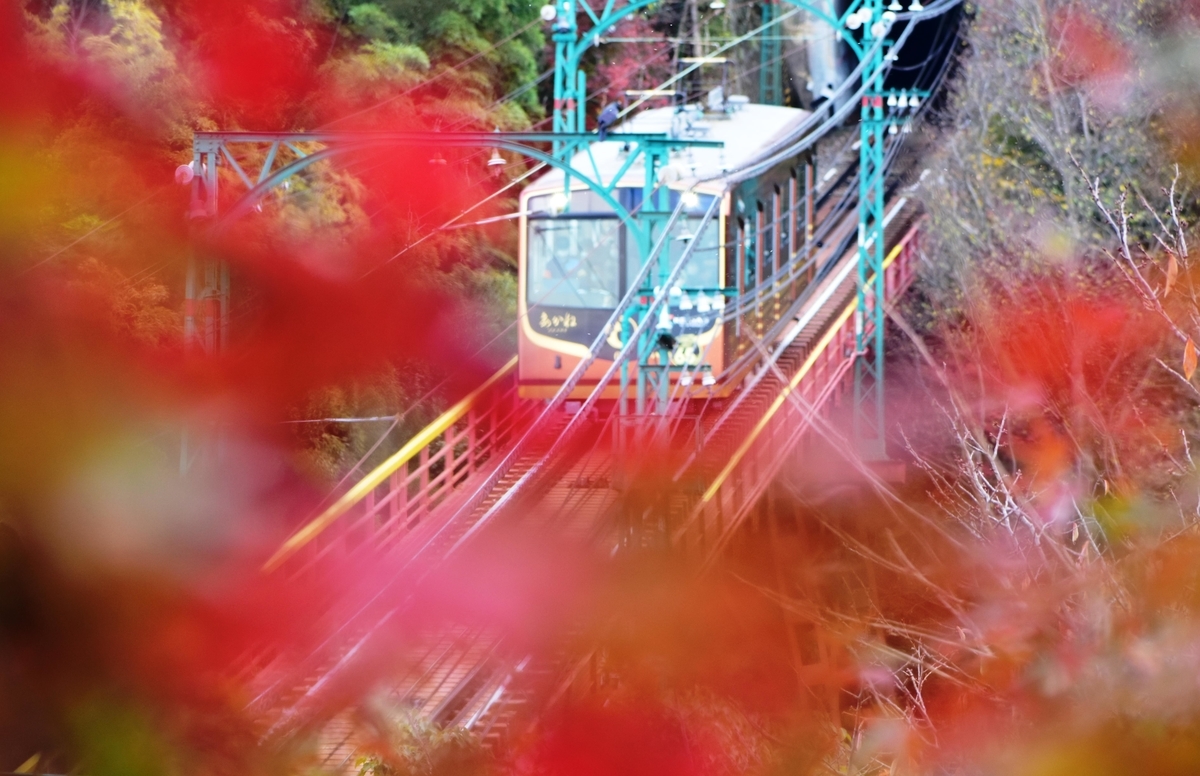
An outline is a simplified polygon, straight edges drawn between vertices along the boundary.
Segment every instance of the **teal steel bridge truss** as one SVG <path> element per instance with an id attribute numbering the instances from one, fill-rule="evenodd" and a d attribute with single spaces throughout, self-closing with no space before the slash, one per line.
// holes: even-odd
<path id="1" fill-rule="evenodd" d="M 521 132 L 199 132 L 194 135 L 191 217 L 206 220 L 218 231 L 255 208 L 267 193 L 321 159 L 389 146 L 490 147 L 516 153 L 564 171 L 566 187 L 575 178 L 597 193 L 632 229 L 645 262 L 670 215 L 669 193 L 658 178 L 673 148 L 722 145 L 711 141 L 670 138 L 666 135 L 613 133 L 608 138 L 625 142 L 630 150 L 623 167 L 605 181 L 593 161 L 591 174 L 571 164 L 580 152 L 589 157 L 597 135 L 586 132 L 587 84 L 581 65 L 583 54 L 618 22 L 654 4 L 655 0 L 605 0 L 598 10 L 586 0 L 556 0 L 542 11 L 551 28 L 555 51 L 554 90 L 551 133 Z M 896 0 L 853 0 L 839 17 L 829 14 L 824 6 L 800 0 L 767 1 L 763 19 L 783 21 L 775 5 L 791 5 L 826 23 L 861 63 L 862 82 L 857 312 L 854 431 L 862 454 L 868 459 L 886 457 L 883 392 L 884 376 L 884 329 L 883 288 L 885 133 L 894 123 L 885 112 L 885 102 L 896 98 L 883 90 L 884 66 L 889 57 L 887 36 L 900 5 Z M 224 346 L 228 335 L 229 272 L 221 262 L 196 260 L 188 266 L 185 338 L 213 351 Z M 623 207 L 614 191 L 620 180 L 641 159 L 645 168 L 642 203 L 634 213 Z M 218 213 L 218 165 L 227 164 L 246 189 L 225 214 Z M 662 349 L 650 335 L 639 353 L 639 366 L 649 366 Z M 198 326 L 196 305 L 215 302 L 220 314 L 206 318 L 203 332 Z M 662 251 L 659 272 L 647 274 L 649 286 L 670 272 L 668 252 Z M 242 150 L 254 146 L 256 164 L 250 164 Z M 871 316 L 873 324 L 868 342 L 865 316 Z M 626 314 L 630 319 L 638 314 L 636 307 Z"/>
<path id="2" fill-rule="evenodd" d="M 606 178 L 592 159 L 591 171 L 572 166 L 572 158 L 581 151 L 591 160 L 591 145 L 597 137 L 589 133 L 487 132 L 198 132 L 194 134 L 192 169 L 200 172 L 192 180 L 191 218 L 206 219 L 217 233 L 259 207 L 264 197 L 296 175 L 322 160 L 392 147 L 425 147 L 431 149 L 489 147 L 518 154 L 564 171 L 567 187 L 574 178 L 599 195 L 629 227 L 644 258 L 648 256 L 655 229 L 670 215 L 668 192 L 657 180 L 673 149 L 688 147 L 721 147 L 721 142 L 671 138 L 665 134 L 611 133 L 611 140 L 624 143 L 629 150 L 621 167 Z M 185 340 L 212 353 L 225 347 L 228 339 L 229 270 L 222 262 L 193 260 L 189 265 L 186 284 Z M 632 211 L 623 205 L 615 191 L 620 180 L 640 161 L 645 171 L 642 204 Z M 246 188 L 224 214 L 219 211 L 220 181 L 218 169 L 223 162 Z M 215 304 L 219 314 L 205 317 L 202 331 L 197 313 L 201 304 Z"/>
<path id="3" fill-rule="evenodd" d="M 898 0 L 852 0 L 839 17 L 829 13 L 825 5 L 799 0 L 768 0 L 763 3 L 763 21 L 777 24 L 784 19 L 777 7 L 787 5 L 807 12 L 811 18 L 825 23 L 859 60 L 861 70 L 859 234 L 858 296 L 856 345 L 854 434 L 864 459 L 886 459 L 886 434 L 884 400 L 884 307 L 875 300 L 884 300 L 884 221 L 885 133 L 894 123 L 885 112 L 885 103 L 894 104 L 898 96 L 884 91 L 884 64 L 892 58 L 887 37 L 898 12 L 904 10 Z M 553 125 L 555 132 L 574 133 L 585 128 L 587 84 L 581 65 L 583 54 L 619 21 L 653 4 L 656 0 L 606 0 L 598 11 L 586 0 L 554 0 L 551 18 L 555 51 Z M 779 57 L 778 47 L 767 43 L 779 33 L 764 25 L 762 54 L 764 70 L 768 57 Z M 763 74 L 766 97 L 775 102 L 781 99 L 781 85 Z M 871 316 L 874 324 L 868 341 L 865 316 Z M 591 26 L 583 32 L 578 24 L 585 17 Z M 912 0 L 910 11 L 922 9 L 919 0 Z"/>

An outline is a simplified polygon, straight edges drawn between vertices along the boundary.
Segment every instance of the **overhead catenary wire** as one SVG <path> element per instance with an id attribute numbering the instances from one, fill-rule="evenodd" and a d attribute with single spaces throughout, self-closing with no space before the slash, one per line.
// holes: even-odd
<path id="1" fill-rule="evenodd" d="M 727 407 L 710 431 L 710 435 L 717 431 L 727 418 L 731 417 L 741 403 L 749 394 L 748 388 L 756 384 L 767 372 L 790 343 L 791 339 L 785 338 L 767 360 L 766 366 L 756 375 L 750 378 L 750 382 L 733 402 Z M 935 88 L 941 83 L 949 66 L 949 60 L 942 65 L 932 84 Z M 695 458 L 694 452 L 677 472 L 674 479 L 678 480 Z M 889 160 L 896 152 L 904 139 L 902 134 L 889 150 Z M 930 103 L 926 101 L 921 107 L 918 115 L 926 111 Z M 781 320 L 777 326 L 791 322 Z M 891 166 L 889 161 L 885 166 Z"/>
<path id="2" fill-rule="evenodd" d="M 732 47 L 738 43 L 748 40 L 757 34 L 774 25 L 779 24 L 799 12 L 798 8 L 786 14 L 784 14 L 754 29 L 742 36 L 738 38 L 733 42 L 722 47 L 712 54 L 714 56 Z M 685 76 L 699 67 L 701 63 L 696 63 L 691 66 L 678 73 L 665 81 L 658 88 L 665 88 Z M 864 57 L 855 72 L 848 76 L 839 89 L 839 92 L 847 88 L 862 71 L 865 66 L 866 58 Z M 833 116 L 814 132 L 809 136 L 822 135 L 833 125 Z M 638 106 L 646 101 L 647 97 L 642 99 L 632 104 L 623 110 L 620 115 L 622 116 L 626 115 Z M 893 50 L 898 50 L 912 28 L 911 24 L 906 30 L 902 40 L 897 42 Z M 544 167 L 544 163 L 537 165 L 522 177 L 526 178 L 539 168 Z M 393 260 L 414 246 L 410 245 L 393 256 L 389 261 Z M 943 5 L 950 4 L 955 4 L 961 0 L 944 0 Z M 647 260 L 643 266 L 643 272 L 652 264 L 652 260 Z M 598 346 L 598 342 L 591 350 L 592 354 L 591 359 L 595 359 L 595 353 Z M 875 46 L 880 46 L 884 43 L 882 36 L 876 41 Z M 888 62 L 886 58 L 880 67 L 886 69 Z M 678 208 L 676 213 L 672 215 L 672 224 L 678 213 Z M 456 220 L 470 210 L 465 212 L 451 221 Z M 631 285 L 631 291 L 636 289 L 636 285 Z M 858 90 L 861 92 L 865 89 L 865 85 Z M 715 177 L 726 177 L 727 173 Z M 814 136 L 811 142 L 816 142 Z M 690 256 L 690 251 L 684 254 Z M 422 241 L 428 238 L 423 236 Z M 669 226 L 666 233 L 669 234 Z M 852 102 L 847 104 L 852 106 Z M 663 289 L 664 294 L 667 289 Z M 571 382 L 569 377 L 568 383 Z M 835 92 L 835 100 L 837 94 Z M 843 112 L 848 114 L 848 111 Z"/>
<path id="3" fill-rule="evenodd" d="M 848 114 L 848 110 L 843 109 L 842 111 L 836 111 L 834 115 L 827 120 L 807 137 L 808 143 L 814 142 L 817 137 L 821 136 L 837 122 L 838 122 Z M 798 10 L 779 17 L 755 29 L 735 40 L 735 42 L 723 47 L 713 54 L 714 55 L 730 48 L 738 42 L 742 42 L 772 25 L 780 23 L 796 13 Z M 942 13 L 958 4 L 960 0 L 949 0 L 929 9 L 928 17 Z M 662 84 L 659 88 L 664 88 L 685 76 L 700 66 L 697 63 L 675 75 Z M 847 78 L 839 88 L 839 92 L 845 90 L 849 85 L 853 83 L 856 76 L 861 74 L 862 70 L 865 65 L 865 56 L 863 62 L 860 62 L 860 66 L 856 69 L 856 73 Z M 909 24 L 901 38 L 893 48 L 892 51 L 898 51 L 911 32 L 913 26 Z M 638 106 L 646 101 L 647 98 L 642 98 L 622 111 L 621 116 L 626 115 Z M 541 164 L 536 166 L 524 176 L 522 176 L 522 179 L 526 178 L 545 165 Z M 461 214 L 451 221 L 455 221 L 479 205 L 476 205 Z M 648 260 L 643 267 L 644 272 L 653 262 Z M 889 63 L 886 58 L 880 68 L 886 68 Z M 882 35 L 875 45 L 883 45 Z M 591 359 L 594 359 L 596 346 L 593 346 Z M 859 95 L 865 89 L 865 85 L 858 90 Z M 559 437 L 559 441 L 565 438 L 565 432 Z M 672 215 L 672 223 L 678 212 L 678 208 L 676 213 Z M 848 101 L 848 105 L 852 108 L 854 103 Z M 391 258 L 393 259 L 405 251 L 402 251 Z M 631 285 L 631 291 L 637 287 L 635 285 Z M 690 252 L 685 252 L 685 256 L 690 256 Z M 661 292 L 665 293 L 668 289 L 664 288 Z M 541 419 L 539 421 L 536 425 L 540 425 Z M 797 151 L 792 151 L 793 156 Z M 669 226 L 666 233 L 669 234 Z M 405 250 L 413 246 L 408 246 Z M 560 391 L 560 395 L 565 395 Z"/>
<path id="4" fill-rule="evenodd" d="M 556 444 L 560 444 L 563 439 L 565 438 L 565 434 L 559 436 L 559 438 Z M 598 392 L 594 392 L 591 398 L 593 398 L 598 395 Z M 585 413 L 580 412 L 577 418 Z M 455 547 L 459 546 L 457 542 L 454 546 Z M 682 262 L 679 266 L 682 267 Z"/>
<path id="5" fill-rule="evenodd" d="M 52 261 L 67 251 L 116 222 L 135 209 L 148 202 L 171 186 L 166 184 L 154 189 L 144 197 L 128 206 L 125 209 L 92 228 L 69 243 L 60 248 L 39 261 L 17 272 L 18 276 L 34 270 Z"/>
<path id="6" fill-rule="evenodd" d="M 809 142 L 815 142 L 816 136 L 823 136 L 833 124 L 835 119 L 840 123 L 840 118 L 838 118 L 838 111 L 835 111 L 835 115 L 831 117 L 808 136 Z M 930 8 L 929 17 L 937 16 L 942 14 L 956 6 L 960 0 L 950 0 Z M 898 52 L 911 33 L 914 26 L 910 24 L 906 28 L 904 32 L 893 47 L 889 50 L 889 55 Z M 853 83 L 855 78 L 860 75 L 866 60 L 865 56 L 856 73 L 848 77 L 843 83 L 838 91 L 843 91 L 849 84 Z M 889 149 L 888 160 L 892 158 L 899 146 L 901 138 L 894 143 L 890 143 L 893 148 Z M 855 96 L 859 96 L 864 92 L 869 79 L 863 79 L 863 85 Z M 881 66 L 882 69 L 886 69 L 890 63 L 891 56 L 885 58 Z M 881 45 L 887 32 L 880 36 L 876 45 Z M 737 179 L 744 179 L 751 176 L 746 176 L 743 169 Z M 724 178 L 729 176 L 728 170 L 725 174 L 711 178 L 709 179 Z M 849 113 L 849 110 L 840 111 L 842 118 Z M 589 401 L 594 399 L 598 392 L 594 392 L 590 398 L 589 396 Z M 848 102 L 849 108 L 855 107 L 853 102 Z M 559 442 L 565 437 L 565 433 L 559 437 Z M 759 164 L 754 165 L 755 170 L 759 170 Z M 922 111 L 927 104 L 928 103 L 922 103 Z M 775 164 L 782 160 L 775 158 Z M 885 162 L 885 168 L 889 166 L 889 162 Z M 916 16 L 912 14 L 909 14 L 910 19 Z M 945 68 L 943 67 L 942 73 L 944 74 Z M 676 395 L 678 395 L 678 385 L 677 387 Z M 871 77 L 873 78 L 875 74 L 873 73 Z M 940 83 L 940 74 L 938 80 Z M 799 129 L 796 134 L 800 133 Z M 583 414 L 581 409 L 580 414 Z M 874 50 L 872 49 L 872 55 Z"/>
<path id="7" fill-rule="evenodd" d="M 756 345 L 758 351 L 764 352 L 765 364 L 756 376 L 751 377 L 748 383 L 734 401 L 727 406 L 708 433 L 710 437 L 717 432 L 727 419 L 731 417 L 743 401 L 750 393 L 749 389 L 755 385 L 772 369 L 777 369 L 774 365 L 792 340 L 786 337 L 778 344 L 773 352 L 764 351 L 761 342 Z M 903 143 L 904 138 L 902 134 L 890 145 L 886 167 L 890 167 L 890 161 Z M 940 85 L 949 66 L 949 61 L 945 61 L 930 85 L 935 89 Z M 673 480 L 677 482 L 696 458 L 696 452 L 692 453 L 675 474 Z M 926 111 L 930 103 L 926 101 L 921 107 L 917 114 L 913 116 L 913 121 Z M 772 330 L 793 323 L 789 320 L 781 319 Z M 775 335 L 769 334 L 763 341 L 771 341 Z M 958 39 L 958 33 L 955 33 L 954 40 Z M 825 434 L 818 426 L 818 432 Z M 744 356 L 749 357 L 753 353 L 748 353 Z M 894 214 L 895 209 L 888 219 Z"/>

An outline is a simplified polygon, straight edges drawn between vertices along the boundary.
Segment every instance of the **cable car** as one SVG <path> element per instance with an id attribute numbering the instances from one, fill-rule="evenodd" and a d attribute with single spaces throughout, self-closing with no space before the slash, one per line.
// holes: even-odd
<path id="1" fill-rule="evenodd" d="M 610 139 L 573 158 L 572 168 L 608 181 L 622 168 L 627 152 L 618 133 L 669 133 L 675 137 L 724 141 L 724 148 L 687 148 L 674 152 L 660 179 L 668 183 L 672 209 L 683 199 L 684 211 L 673 226 L 668 247 L 674 261 L 692 240 L 698 242 L 676 287 L 670 290 L 666 316 L 675 345 L 670 356 L 674 382 L 682 378 L 694 395 L 730 392 L 734 381 L 719 379 L 745 345 L 736 343 L 736 326 L 745 324 L 745 315 L 731 315 L 734 302 L 761 293 L 772 284 L 775 256 L 788 256 L 797 239 L 801 191 L 796 159 L 786 160 L 753 180 L 736 183 L 721 176 L 767 154 L 777 142 L 793 133 L 810 114 L 799 109 L 750 103 L 734 95 L 716 105 L 647 109 L 614 129 Z M 639 271 L 642 259 L 629 229 L 604 199 L 575 178 L 567 194 L 562 170 L 552 170 L 529 184 L 520 196 L 518 388 L 523 398 L 551 398 L 584 357 Z M 570 398 L 589 396 L 622 344 L 616 326 Z M 641 202 L 644 170 L 639 159 L 618 182 L 613 196 L 629 211 Z M 760 324 L 790 305 L 774 303 L 752 313 Z M 714 198 L 720 198 L 719 209 L 700 235 L 695 232 Z M 617 398 L 615 381 L 606 388 L 603 398 Z M 789 289 L 772 289 L 795 297 L 796 283 Z"/>

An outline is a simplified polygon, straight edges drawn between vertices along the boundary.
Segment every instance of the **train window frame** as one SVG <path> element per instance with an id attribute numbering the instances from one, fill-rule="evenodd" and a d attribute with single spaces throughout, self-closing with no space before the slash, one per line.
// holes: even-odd
<path id="1" fill-rule="evenodd" d="M 621 284 L 619 260 L 621 238 L 624 228 L 614 214 L 610 217 L 578 217 L 574 215 L 529 219 L 526 240 L 526 302 L 531 307 L 556 307 L 585 310 L 594 309 L 614 309 L 620 298 Z M 595 263 L 585 257 L 572 266 L 562 264 L 553 247 L 549 247 L 544 255 L 535 234 L 536 229 L 545 229 L 547 224 L 560 224 L 563 229 L 570 230 L 576 225 L 595 225 L 589 236 L 590 248 L 582 248 L 576 253 L 584 253 L 595 249 L 611 239 L 614 245 Z M 597 281 L 581 287 L 572 280 L 561 293 L 557 285 L 549 289 L 545 289 L 544 276 L 557 263 L 562 283 L 573 277 L 590 276 Z M 597 303 L 587 298 L 594 294 L 607 294 L 612 300 Z M 597 231 L 596 226 L 611 222 L 612 228 L 608 230 Z M 607 260 L 617 264 L 610 273 L 604 271 Z M 577 228 L 569 239 L 579 241 L 581 230 Z M 567 293 L 566 299 L 558 294 Z M 568 297 L 573 294 L 574 301 Z"/>
<path id="2" fill-rule="evenodd" d="M 589 305 L 579 292 L 575 291 L 578 304 L 566 304 L 550 299 L 550 293 L 541 288 L 541 275 L 544 271 L 545 258 L 536 256 L 534 231 L 538 224 L 548 221 L 617 221 L 616 250 L 617 272 L 615 297 L 617 301 L 628 292 L 630 280 L 641 270 L 641 260 L 631 231 L 625 221 L 594 191 L 574 188 L 570 193 L 570 207 L 554 208 L 554 202 L 563 199 L 563 193 L 532 194 L 526 201 L 526 286 L 523 292 L 530 309 L 541 306 L 583 310 L 616 309 L 616 300 L 610 307 Z M 674 243 L 685 228 L 694 236 L 694 230 L 712 203 L 723 194 L 693 192 L 682 216 L 673 229 L 669 249 L 677 257 L 684 247 Z M 700 285 L 687 284 L 686 289 L 709 291 L 722 287 L 719 218 L 712 218 L 705 231 L 707 241 L 713 243 L 706 249 L 713 255 L 705 262 L 711 264 Z M 642 202 L 642 189 L 635 187 L 618 187 L 613 193 L 623 207 L 634 213 Z M 678 205 L 685 192 L 671 188 L 668 199 L 672 210 Z M 595 276 L 602 274 L 593 270 Z"/>

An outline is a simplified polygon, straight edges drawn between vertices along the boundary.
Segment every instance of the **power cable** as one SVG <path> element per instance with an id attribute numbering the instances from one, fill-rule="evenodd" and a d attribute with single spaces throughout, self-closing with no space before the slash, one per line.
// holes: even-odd
<path id="1" fill-rule="evenodd" d="M 108 219 L 92 228 L 72 241 L 41 260 L 16 272 L 18 277 L 34 270 L 50 262 L 65 252 L 123 217 L 130 212 L 139 207 L 169 188 L 171 184 L 166 184 L 154 189 L 144 197 Z"/>
<path id="2" fill-rule="evenodd" d="M 733 42 L 719 49 L 710 56 L 714 56 L 752 37 L 756 34 L 769 27 L 782 22 L 800 11 L 796 10 L 783 15 L 763 25 L 738 38 Z M 849 111 L 841 111 L 842 115 L 839 117 L 837 112 L 828 120 L 806 138 L 810 145 L 819 137 L 824 135 L 833 124 L 834 118 L 841 119 Z M 930 9 L 926 15 L 931 17 L 935 15 L 939 15 L 960 2 L 962 0 L 945 0 L 941 4 Z M 665 88 L 681 78 L 692 72 L 699 67 L 699 62 L 675 75 L 662 84 L 659 88 Z M 843 91 L 851 84 L 858 73 L 860 73 L 865 66 L 865 56 L 856 70 L 856 73 L 852 73 L 843 83 L 838 91 Z M 544 163 L 537 165 L 523 176 L 509 185 L 510 187 L 533 174 L 545 166 Z M 897 51 L 911 32 L 912 25 L 909 25 L 900 39 L 893 48 L 893 51 Z M 626 115 L 634 109 L 645 102 L 647 98 L 643 98 L 628 107 L 619 115 L 623 116 Z M 447 225 L 457 220 L 471 210 L 484 203 L 482 201 L 445 224 Z M 416 244 L 414 243 L 387 260 L 389 262 L 393 260 Z M 643 266 L 643 273 L 651 266 L 652 261 L 647 261 Z M 545 411 L 534 425 L 539 425 L 546 416 L 547 416 Z M 671 223 L 673 223 L 678 214 L 679 208 L 672 216 Z M 595 351 L 598 345 L 594 345 L 592 349 L 593 354 L 590 358 L 594 359 L 595 355 Z M 882 45 L 883 40 L 882 36 L 876 42 L 876 46 Z M 689 246 L 689 250 L 685 252 L 685 257 L 690 257 L 690 248 L 693 246 Z M 886 69 L 888 63 L 886 59 L 881 67 Z M 668 235 L 670 230 L 670 226 L 668 226 L 664 236 Z M 631 285 L 630 290 L 636 290 L 637 285 Z M 596 390 L 590 398 L 594 398 L 598 393 Z M 560 441 L 565 437 L 566 431 L 559 438 Z M 865 90 L 865 85 L 859 89 L 860 93 Z M 682 263 L 676 268 L 681 270 Z M 419 242 L 428 238 L 424 236 Z M 728 177 L 724 174 L 717 177 Z M 565 395 L 561 390 L 559 395 Z M 846 103 L 852 107 L 853 103 Z M 668 289 L 661 290 L 665 293 Z M 661 242 L 658 250 L 661 250 Z M 570 377 L 567 382 L 570 383 Z M 484 202 L 488 201 L 485 198 Z"/>

